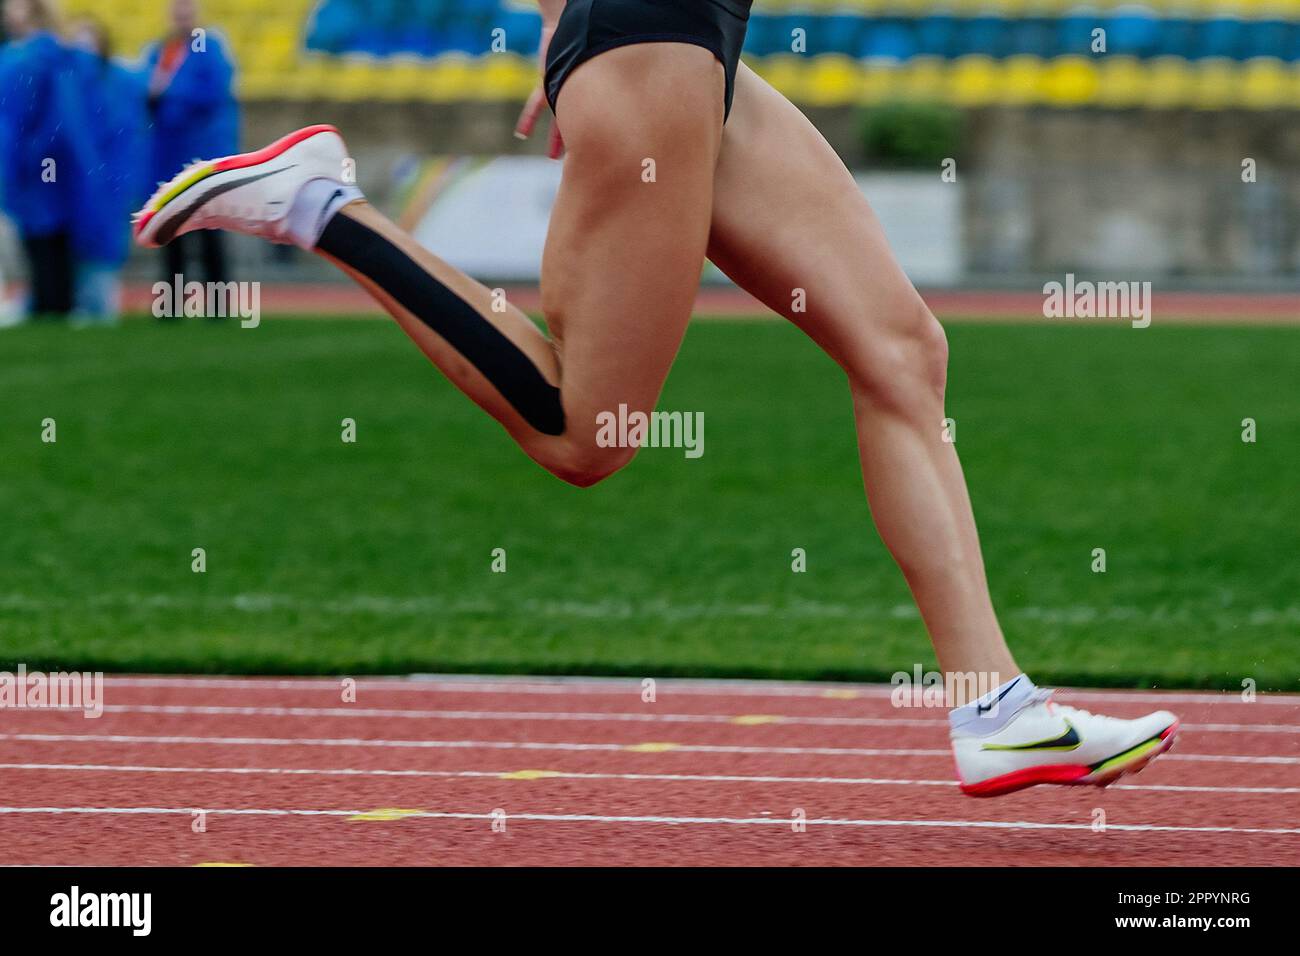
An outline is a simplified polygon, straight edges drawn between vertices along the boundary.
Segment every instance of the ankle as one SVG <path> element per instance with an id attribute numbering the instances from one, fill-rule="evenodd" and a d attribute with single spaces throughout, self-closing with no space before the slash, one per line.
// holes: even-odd
<path id="1" fill-rule="evenodd" d="M 284 221 L 284 237 L 301 248 L 309 251 L 315 248 L 325 228 L 335 215 L 348 204 L 364 198 L 357 186 L 330 179 L 311 179 L 298 192 Z"/>
<path id="2" fill-rule="evenodd" d="M 984 736 L 1000 729 L 1024 706 L 1034 699 L 1037 689 L 1025 674 L 1019 673 L 1014 677 L 976 699 L 955 708 L 949 712 L 950 728 L 951 732 L 977 736 Z"/>

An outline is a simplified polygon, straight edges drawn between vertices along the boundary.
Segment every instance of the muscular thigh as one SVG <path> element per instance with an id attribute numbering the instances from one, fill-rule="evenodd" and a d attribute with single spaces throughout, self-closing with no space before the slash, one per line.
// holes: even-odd
<path id="1" fill-rule="evenodd" d="M 682 43 L 635 44 L 603 53 L 577 67 L 560 91 L 555 110 L 567 149 L 561 185 L 552 214 L 542 267 L 543 310 L 560 354 L 563 399 L 571 433 L 578 439 L 595 432 L 595 415 L 625 402 L 631 410 L 652 410 L 688 322 L 703 265 L 710 227 L 714 173 L 723 122 L 723 69 L 708 51 Z"/>
<path id="2" fill-rule="evenodd" d="M 914 322 L 925 308 L 889 248 L 878 220 L 842 162 L 811 123 L 788 101 L 742 64 L 738 73 L 734 106 L 724 133 L 715 178 L 712 231 L 708 255 L 726 274 L 777 312 L 799 325 L 843 366 L 893 326 Z"/>

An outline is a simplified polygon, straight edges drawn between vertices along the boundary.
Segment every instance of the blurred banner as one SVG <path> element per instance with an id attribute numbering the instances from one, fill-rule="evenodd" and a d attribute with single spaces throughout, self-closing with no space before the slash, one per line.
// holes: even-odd
<path id="1" fill-rule="evenodd" d="M 537 281 L 550 212 L 560 180 L 561 164 L 539 157 L 436 157 L 409 166 L 402 174 L 403 188 L 399 222 L 410 227 L 419 243 L 469 274 L 513 282 Z M 873 205 L 899 259 L 913 281 L 922 285 L 954 285 L 962 275 L 961 187 L 925 173 L 859 174 L 856 181 Z M 723 276 L 710 266 L 707 280 L 726 281 Z"/>

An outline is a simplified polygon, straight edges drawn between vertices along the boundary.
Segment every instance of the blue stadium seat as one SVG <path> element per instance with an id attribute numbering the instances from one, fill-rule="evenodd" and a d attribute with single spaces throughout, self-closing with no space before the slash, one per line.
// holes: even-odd
<path id="1" fill-rule="evenodd" d="M 915 22 L 916 46 L 918 55 L 949 57 L 959 55 L 959 43 L 960 21 L 947 14 L 921 16 Z"/>
<path id="2" fill-rule="evenodd" d="M 1054 19 L 1040 16 L 1014 18 L 1008 22 L 1009 44 L 1010 52 L 1004 55 L 1030 55 L 1046 59 L 1056 54 L 1057 46 L 1057 38 L 1056 23 Z"/>
<path id="3" fill-rule="evenodd" d="M 1056 24 L 1056 47 L 1052 55 L 1064 55 L 1068 54 L 1092 57 L 1093 31 L 1103 25 L 1103 16 L 1097 11 L 1075 8 L 1057 19 Z"/>
<path id="4" fill-rule="evenodd" d="M 1279 20 L 1263 19 L 1252 21 L 1243 36 L 1242 55 L 1247 58 L 1260 57 L 1271 57 L 1281 59 L 1288 59 L 1294 49 L 1293 34 L 1295 25 Z"/>
<path id="5" fill-rule="evenodd" d="M 980 14 L 964 20 L 956 32 L 957 42 L 953 51 L 948 53 L 949 57 L 970 54 L 983 54 L 995 57 L 1002 57 L 1016 52 L 1011 45 L 1014 37 L 1007 19 L 1001 16 L 990 14 Z"/>
<path id="6" fill-rule="evenodd" d="M 1130 9 L 1118 11 L 1102 22 L 1106 33 L 1106 53 L 1116 55 L 1128 55 L 1140 57 L 1153 56 L 1160 52 L 1160 35 L 1164 29 L 1162 23 L 1151 11 L 1138 11 Z"/>
<path id="7" fill-rule="evenodd" d="M 917 54 L 917 40 L 914 34 L 900 18 L 881 18 L 869 22 L 862 35 L 858 56 L 862 58 L 880 58 L 906 61 Z"/>
<path id="8" fill-rule="evenodd" d="M 538 12 L 524 9 L 511 8 L 504 11 L 501 16 L 501 26 L 505 29 L 508 49 L 513 52 L 525 55 L 534 55 L 537 51 L 540 38 L 541 19 Z"/>
<path id="9" fill-rule="evenodd" d="M 1240 58 L 1244 37 L 1244 24 L 1240 19 L 1224 17 L 1205 20 L 1195 33 L 1193 50 L 1185 51 L 1183 55 L 1195 57 L 1205 57 L 1209 56 L 1235 58 Z"/>

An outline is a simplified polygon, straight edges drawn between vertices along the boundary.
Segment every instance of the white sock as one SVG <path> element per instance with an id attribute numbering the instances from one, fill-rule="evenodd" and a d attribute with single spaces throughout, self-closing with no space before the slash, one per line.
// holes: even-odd
<path id="1" fill-rule="evenodd" d="M 342 207 L 355 200 L 363 198 L 363 194 L 356 186 L 325 178 L 309 180 L 298 192 L 285 220 L 285 235 L 296 245 L 306 250 L 314 248 L 329 221 Z"/>
<path id="2" fill-rule="evenodd" d="M 1033 696 L 1038 688 L 1022 673 L 979 698 L 949 712 L 950 731 L 976 736 L 987 736 L 1001 729 Z"/>

